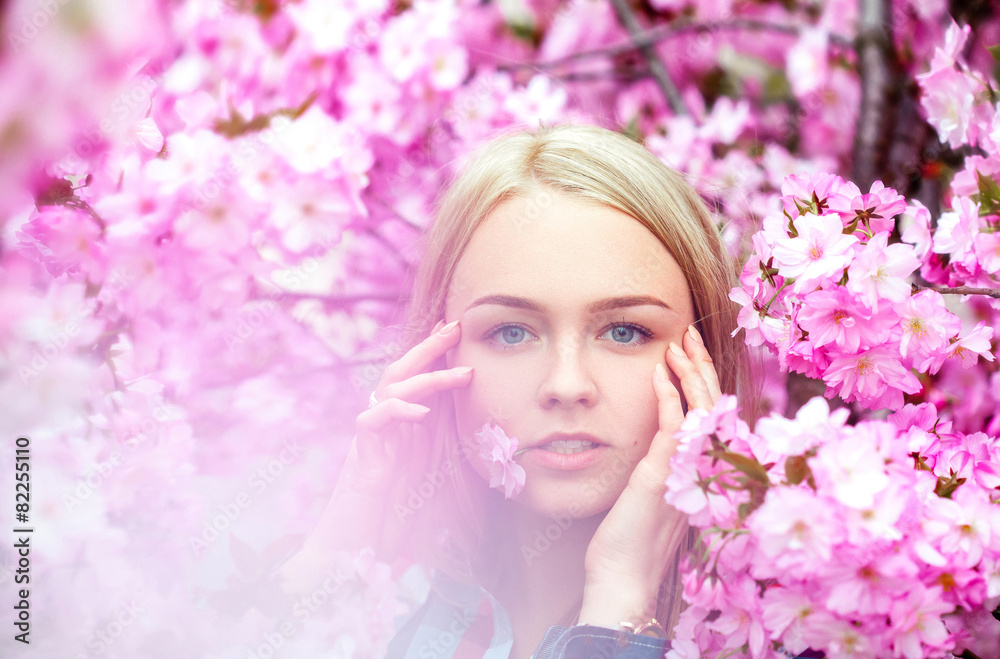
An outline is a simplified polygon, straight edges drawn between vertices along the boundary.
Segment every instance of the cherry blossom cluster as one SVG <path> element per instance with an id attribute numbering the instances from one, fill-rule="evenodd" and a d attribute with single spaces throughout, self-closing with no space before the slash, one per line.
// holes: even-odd
<path id="1" fill-rule="evenodd" d="M 920 391 L 920 383 L 912 371 L 935 374 L 947 359 L 960 359 L 966 367 L 975 365 L 980 357 L 993 361 L 990 342 L 994 330 L 983 321 L 963 332 L 960 319 L 946 308 L 943 296 L 934 290 L 913 291 L 909 277 L 921 266 L 915 246 L 905 243 L 889 243 L 895 218 L 907 208 L 904 198 L 877 180 L 867 194 L 835 174 L 819 173 L 809 176 L 788 176 L 782 187 L 782 212 L 769 215 L 752 239 L 755 248 L 740 275 L 740 285 L 729 296 L 742 306 L 737 327 L 745 330 L 748 345 L 765 345 L 778 354 L 782 369 L 795 371 L 826 382 L 828 396 L 835 395 L 873 409 L 902 407 L 905 395 Z"/>
<path id="2" fill-rule="evenodd" d="M 208 653 L 245 656 L 278 639 L 305 657 L 330 651 L 321 630 L 335 629 L 334 653 L 379 656 L 390 633 L 382 609 L 356 607 L 347 626 L 320 607 L 290 637 L 273 635 L 303 618 L 278 606 L 260 577 L 268 563 L 247 548 L 309 527 L 323 507 L 349 439 L 330 430 L 349 427 L 387 361 L 400 308 L 437 193 L 470 147 L 511 124 L 582 120 L 628 131 L 684 174 L 724 215 L 726 245 L 739 255 L 759 222 L 779 206 L 782 180 L 848 164 L 861 92 L 851 41 L 857 36 L 857 1 L 731 3 L 726 0 L 653 0 L 642 20 L 672 32 L 654 46 L 683 101 L 683 109 L 670 108 L 636 51 L 621 48 L 630 39 L 607 0 L 421 0 L 267 1 L 227 0 L 13 0 L 0 9 L 0 393 L 9 405 L 0 421 L 6 435 L 30 434 L 48 487 L 37 491 L 38 526 L 49 529 L 51 544 L 38 546 L 40 578 L 51 584 L 52 627 L 35 648 L 42 654 L 89 648 L 94 635 L 133 597 L 145 610 L 143 633 L 122 634 L 108 656 Z M 907 76 L 932 68 L 920 81 L 930 121 L 950 144 L 970 143 L 988 155 L 970 155 L 934 234 L 914 202 L 903 215 L 915 218 L 907 235 L 928 283 L 992 286 L 996 120 L 982 61 L 967 63 L 959 56 L 967 31 L 946 31 L 947 2 L 894 2 L 894 47 L 908 54 Z M 956 322 L 927 297 L 913 296 L 943 328 L 914 326 L 904 349 L 917 370 L 943 339 L 954 354 L 927 383 L 925 399 L 969 435 L 996 428 L 1000 383 L 994 369 L 962 367 L 989 330 L 950 334 Z M 487 457 L 507 497 L 517 494 L 516 445 L 497 436 Z M 770 370 L 772 406 L 782 407 L 786 393 L 777 368 Z M 836 338 L 815 352 L 824 370 Z M 876 285 L 879 313 L 896 307 Z M 856 330 L 858 349 L 882 330 Z M 790 353 L 801 367 L 814 356 Z M 63 569 L 85 560 L 92 570 Z M 372 582 L 381 602 L 385 583 Z M 874 238 L 858 236 L 854 251 Z M 789 309 L 775 301 L 774 318 Z"/>
<path id="3" fill-rule="evenodd" d="M 904 240 L 913 244 L 921 264 L 920 275 L 929 282 L 949 286 L 969 286 L 1000 289 L 1000 131 L 1000 102 L 992 84 L 984 75 L 968 65 L 961 56 L 971 28 L 953 23 L 946 34 L 944 45 L 936 49 L 928 71 L 916 77 L 922 92 L 921 103 L 929 122 L 937 131 L 940 140 L 953 148 L 968 146 L 973 152 L 965 158 L 964 165 L 952 178 L 950 208 L 932 223 L 930 212 L 917 201 L 907 209 L 908 224 L 902 234 Z"/>
<path id="4" fill-rule="evenodd" d="M 847 426 L 847 409 L 832 410 L 820 396 L 809 401 L 792 420 L 776 414 L 759 419 L 753 431 L 739 416 L 736 397 L 723 395 L 712 410 L 691 410 L 678 434 L 678 451 L 672 459 L 666 501 L 689 515 L 690 523 L 702 530 L 700 543 L 689 557 L 683 596 L 689 604 L 676 628 L 669 659 L 682 659 L 735 653 L 755 657 L 795 656 L 810 648 L 830 657 L 946 657 L 975 643 L 966 620 L 998 608 L 1000 594 L 1000 440 L 981 433 L 969 435 L 953 432 L 949 422 L 940 422 L 932 405 L 907 405 L 884 420 L 870 420 Z"/>

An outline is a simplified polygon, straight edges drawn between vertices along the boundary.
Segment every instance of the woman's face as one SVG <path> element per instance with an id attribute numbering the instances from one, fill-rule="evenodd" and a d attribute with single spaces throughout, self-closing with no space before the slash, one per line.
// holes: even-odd
<path id="1" fill-rule="evenodd" d="M 669 341 L 679 343 L 694 318 L 690 291 L 680 268 L 657 238 L 636 220 L 615 209 L 539 187 L 527 196 L 503 202 L 477 229 L 458 264 L 447 294 L 445 322 L 461 319 L 461 341 L 446 356 L 447 366 L 474 366 L 471 385 L 453 392 L 459 437 L 469 447 L 473 433 L 489 420 L 519 440 L 519 449 L 538 444 L 552 432 L 590 433 L 606 445 L 584 469 L 557 469 L 546 464 L 540 447 L 518 454 L 514 460 L 526 470 L 525 487 L 513 502 L 552 517 L 586 517 L 609 510 L 624 488 L 635 465 L 645 455 L 658 426 L 657 400 L 650 380 L 656 363 L 664 361 Z M 469 461 L 484 480 L 489 480 L 487 467 L 474 458 Z"/>

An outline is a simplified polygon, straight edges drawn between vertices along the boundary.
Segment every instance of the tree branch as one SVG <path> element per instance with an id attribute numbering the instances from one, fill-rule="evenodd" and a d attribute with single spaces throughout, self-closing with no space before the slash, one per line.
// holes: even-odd
<path id="1" fill-rule="evenodd" d="M 860 30 L 856 41 L 862 97 L 852 156 L 852 180 L 863 190 L 867 190 L 885 169 L 888 149 L 888 134 L 893 106 L 891 102 L 893 70 L 892 24 L 887 0 L 860 0 Z"/>
<path id="2" fill-rule="evenodd" d="M 991 297 L 996 299 L 1000 299 L 1000 289 L 982 288 L 964 286 L 960 287 L 946 287 L 924 286 L 913 283 L 913 288 L 918 291 L 923 290 L 931 290 L 943 294 L 974 295 L 982 295 Z"/>
<path id="3" fill-rule="evenodd" d="M 639 48 L 655 45 L 670 38 L 689 33 L 724 31 L 767 31 L 793 35 L 800 35 L 801 27 L 794 25 L 787 25 L 752 19 L 741 19 L 725 21 L 711 21 L 698 23 L 679 21 L 640 32 L 632 36 L 629 41 L 601 48 L 581 51 L 544 62 L 520 62 L 500 66 L 500 70 L 510 70 L 522 68 L 543 69 L 555 68 L 579 61 L 602 57 L 613 57 L 632 52 Z M 844 47 L 855 47 L 852 40 L 837 34 L 829 34 L 830 41 Z"/>
<path id="4" fill-rule="evenodd" d="M 685 116 L 689 113 L 677 89 L 652 44 L 636 46 L 647 61 L 651 72 L 672 111 L 679 116 Z M 643 34 L 643 30 L 638 21 L 627 0 L 610 0 L 620 23 L 625 27 L 634 43 L 637 36 Z"/>

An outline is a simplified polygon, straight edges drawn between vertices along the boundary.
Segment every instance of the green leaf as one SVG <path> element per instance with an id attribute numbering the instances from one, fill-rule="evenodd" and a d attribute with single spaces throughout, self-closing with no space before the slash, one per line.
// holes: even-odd
<path id="1" fill-rule="evenodd" d="M 728 452 L 717 455 L 719 459 L 723 460 L 731 465 L 754 480 L 765 484 L 769 484 L 769 480 L 766 471 L 760 463 L 753 459 L 737 453 L 730 453 Z"/>
<path id="2" fill-rule="evenodd" d="M 1000 186 L 993 178 L 977 172 L 977 177 L 979 193 L 973 197 L 974 201 L 978 201 L 981 205 L 980 211 L 992 214 L 1000 212 Z"/>
<path id="3" fill-rule="evenodd" d="M 986 46 L 987 51 L 991 54 L 995 61 L 1000 62 L 1000 43 L 992 46 Z"/>

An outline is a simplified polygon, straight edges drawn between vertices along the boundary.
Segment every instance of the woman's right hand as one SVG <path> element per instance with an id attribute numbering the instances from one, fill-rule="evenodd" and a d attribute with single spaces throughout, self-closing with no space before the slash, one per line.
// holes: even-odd
<path id="1" fill-rule="evenodd" d="M 325 563 L 334 552 L 345 550 L 353 552 L 371 546 L 377 560 L 390 564 L 396 560 L 414 520 L 421 512 L 402 516 L 398 510 L 409 510 L 407 500 L 429 473 L 432 432 L 445 399 L 441 392 L 469 385 L 472 378 L 472 367 L 430 370 L 440 357 L 460 342 L 461 330 L 457 321 L 443 327 L 440 320 L 430 335 L 385 369 L 374 393 L 377 404 L 358 415 L 352 440 L 335 489 L 317 526 L 307 538 L 301 551 L 281 569 L 287 578 L 296 583 Z"/>
<path id="2" fill-rule="evenodd" d="M 462 333 L 457 320 L 444 327 L 440 320 L 428 337 L 386 368 L 375 390 L 376 405 L 358 415 L 356 422 L 356 434 L 350 446 L 334 496 L 351 493 L 366 498 L 372 515 L 356 529 L 354 548 L 372 545 L 379 560 L 391 562 L 396 558 L 401 544 L 419 511 L 412 510 L 408 500 L 421 483 L 429 477 L 432 434 L 446 399 L 439 393 L 468 385 L 472 379 L 472 366 L 440 370 L 429 370 L 446 351 L 458 345 Z"/>

